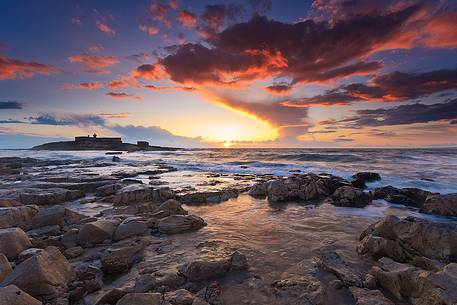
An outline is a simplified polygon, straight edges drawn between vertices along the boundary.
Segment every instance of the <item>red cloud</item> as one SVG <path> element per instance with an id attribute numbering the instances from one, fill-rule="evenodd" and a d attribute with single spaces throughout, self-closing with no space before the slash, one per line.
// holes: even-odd
<path id="1" fill-rule="evenodd" d="M 71 63 L 80 63 L 86 68 L 88 72 L 91 72 L 99 74 L 107 74 L 112 73 L 108 70 L 104 68 L 120 63 L 119 62 L 118 58 L 114 56 L 98 56 L 87 54 L 80 54 L 78 55 L 73 55 L 68 58 Z"/>
<path id="2" fill-rule="evenodd" d="M 109 25 L 99 20 L 97 20 L 96 23 L 97 28 L 102 32 L 106 34 L 111 36 L 116 34 L 115 30 L 109 27 Z"/>
<path id="3" fill-rule="evenodd" d="M 43 74 L 47 75 L 61 72 L 61 69 L 51 66 L 35 62 L 26 62 L 21 60 L 0 56 L 0 80 L 15 79 L 23 79 L 32 77 L 35 74 Z"/>
<path id="4" fill-rule="evenodd" d="M 273 94 L 288 94 L 292 88 L 291 85 L 287 84 L 275 84 L 265 88 L 267 91 Z"/>
<path id="5" fill-rule="evenodd" d="M 103 87 L 103 84 L 97 81 L 95 82 L 87 82 L 76 84 L 69 83 L 65 83 L 63 86 L 63 88 L 68 90 L 73 89 L 86 89 L 90 90 L 99 89 Z"/>
<path id="6" fill-rule="evenodd" d="M 166 74 L 163 69 L 159 64 L 145 64 L 138 67 L 134 70 L 132 72 L 132 76 L 136 78 L 141 78 L 145 79 L 150 80 L 162 79 L 166 77 Z"/>
<path id="7" fill-rule="evenodd" d="M 118 92 L 106 92 L 105 95 L 115 99 L 132 99 L 141 100 L 144 98 L 140 96 L 137 96 L 130 94 L 122 92 L 116 93 Z"/>
<path id="8" fill-rule="evenodd" d="M 425 32 L 425 36 L 422 41 L 422 44 L 428 47 L 437 48 L 457 48 L 457 12 L 448 12 L 443 14 L 437 15 L 433 18 L 430 21 L 425 27 L 424 32 Z"/>
<path id="9" fill-rule="evenodd" d="M 196 25 L 196 16 L 192 13 L 188 11 L 184 10 L 182 10 L 178 12 L 178 20 L 182 26 L 187 27 L 195 27 Z"/>
<path id="10" fill-rule="evenodd" d="M 153 36 L 159 33 L 160 31 L 161 30 L 157 27 L 152 25 L 142 24 L 140 24 L 139 27 L 140 31 L 144 32 L 151 36 Z"/>

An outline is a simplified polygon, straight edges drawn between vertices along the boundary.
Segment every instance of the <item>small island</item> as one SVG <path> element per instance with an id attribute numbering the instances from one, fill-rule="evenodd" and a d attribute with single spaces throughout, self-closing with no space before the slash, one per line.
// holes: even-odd
<path id="1" fill-rule="evenodd" d="M 99 137 L 95 134 L 92 136 L 77 136 L 74 141 L 63 141 L 47 143 L 33 147 L 32 150 L 67 150 L 65 151 L 74 150 L 78 151 L 85 150 L 104 150 L 129 151 L 174 151 L 180 149 L 178 148 L 156 146 L 152 146 L 146 141 L 139 141 L 135 144 L 129 143 L 124 143 L 120 137 Z"/>

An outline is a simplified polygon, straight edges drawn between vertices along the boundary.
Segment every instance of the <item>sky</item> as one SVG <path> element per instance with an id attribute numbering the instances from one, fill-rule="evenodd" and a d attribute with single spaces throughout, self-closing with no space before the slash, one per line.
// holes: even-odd
<path id="1" fill-rule="evenodd" d="M 435 147 L 457 146 L 457 0 L 432 0 L 255 0 L 233 1 L 179 0 L 92 0 L 70 1 L 48 0 L 0 1 L 0 148 L 27 148 L 50 141 L 70 140 L 78 135 L 120 136 L 126 141 L 148 140 L 153 145 L 184 147 Z"/>

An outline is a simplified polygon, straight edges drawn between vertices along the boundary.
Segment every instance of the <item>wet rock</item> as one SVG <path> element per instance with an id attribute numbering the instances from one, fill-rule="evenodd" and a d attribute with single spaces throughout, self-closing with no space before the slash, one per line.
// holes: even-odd
<path id="1" fill-rule="evenodd" d="M 6 207 L 0 208 L 0 229 L 6 228 L 15 227 L 27 228 L 34 216 L 34 215 L 38 213 L 39 209 L 36 205 L 29 205 L 28 206 Z"/>
<path id="2" fill-rule="evenodd" d="M 103 272 L 108 274 L 115 273 L 121 273 L 129 270 L 135 262 L 141 260 L 141 253 L 145 245 L 143 241 L 139 240 L 127 243 L 123 243 L 116 245 L 114 245 L 104 251 L 101 257 L 102 268 Z"/>
<path id="3" fill-rule="evenodd" d="M 144 234 L 148 231 L 148 227 L 147 223 L 145 219 L 140 217 L 130 217 L 126 219 L 116 228 L 116 230 L 114 233 L 114 240 L 118 241 L 124 239 L 135 236 L 139 236 Z"/>
<path id="4" fill-rule="evenodd" d="M 262 198 L 267 196 L 267 184 L 269 184 L 264 182 L 261 182 L 254 184 L 250 189 L 248 193 L 248 194 L 254 197 L 258 197 Z"/>
<path id="5" fill-rule="evenodd" d="M 82 255 L 85 252 L 83 248 L 79 246 L 77 246 L 65 250 L 64 253 L 66 257 L 71 258 L 75 258 Z"/>
<path id="6" fill-rule="evenodd" d="M 3 253 L 10 260 L 15 260 L 19 253 L 28 248 L 32 245 L 30 240 L 26 233 L 22 229 L 18 228 L 10 228 L 8 229 L 0 229 L 0 253 Z"/>
<path id="7" fill-rule="evenodd" d="M 50 207 L 44 208 L 40 208 L 37 214 L 36 213 L 31 221 L 31 228 L 37 228 L 45 226 L 58 225 L 63 227 L 69 225 L 77 223 L 88 217 L 59 205 L 55 205 Z"/>
<path id="8" fill-rule="evenodd" d="M 420 211 L 421 212 L 425 213 L 441 215 L 450 216 L 457 216 L 457 192 L 452 194 L 440 195 L 431 195 L 427 197 Z"/>
<path id="9" fill-rule="evenodd" d="M 206 225 L 205 221 L 201 218 L 197 216 L 193 215 L 173 215 L 160 219 L 158 223 L 158 228 L 159 232 L 166 234 L 171 234 L 182 233 L 182 232 L 198 230 Z"/>
<path id="10" fill-rule="evenodd" d="M 63 234 L 61 237 L 60 242 L 63 247 L 68 249 L 69 248 L 75 247 L 79 244 L 77 244 L 77 239 L 79 230 L 75 228 L 73 228 L 63 233 Z"/>
<path id="11" fill-rule="evenodd" d="M 0 282 L 2 282 L 4 278 L 6 278 L 12 271 L 11 265 L 10 264 L 6 256 L 2 253 L 0 253 Z"/>
<path id="12" fill-rule="evenodd" d="M 305 275 L 294 275 L 284 279 L 276 281 L 272 284 L 272 288 L 276 297 L 279 301 L 278 304 L 305 305 L 323 305 L 325 297 L 325 290 L 318 279 L 310 273 Z"/>
<path id="13" fill-rule="evenodd" d="M 160 205 L 157 210 L 158 211 L 153 214 L 154 217 L 161 218 L 173 215 L 186 215 L 189 213 L 185 210 L 184 210 L 179 202 L 173 199 L 169 199 Z"/>
<path id="14" fill-rule="evenodd" d="M 119 300 L 116 304 L 117 305 L 161 305 L 162 303 L 162 295 L 159 293 L 128 293 Z"/>
<path id="15" fill-rule="evenodd" d="M 85 247 L 102 243 L 107 240 L 111 240 L 116 229 L 120 221 L 114 220 L 97 220 L 97 221 L 89 223 L 84 224 L 79 230 L 77 239 L 79 245 Z"/>
<path id="16" fill-rule="evenodd" d="M 109 290 L 104 294 L 96 301 L 94 305 L 103 305 L 107 304 L 114 305 L 124 296 L 128 293 L 128 292 L 122 289 L 115 288 Z"/>
<path id="17" fill-rule="evenodd" d="M 185 194 L 180 195 L 176 198 L 185 204 L 213 204 L 223 202 L 229 200 L 229 199 L 238 197 L 239 193 L 239 190 L 233 189 L 227 189 L 223 190 L 213 191 L 197 192 L 193 192 Z"/>
<path id="18" fill-rule="evenodd" d="M 362 240 L 367 236 L 372 235 L 399 242 L 404 252 L 412 255 L 410 256 L 423 256 L 430 259 L 435 259 L 445 263 L 457 261 L 457 225 L 456 223 L 434 222 L 412 217 L 401 219 L 395 216 L 387 216 L 371 225 L 361 234 L 360 239 Z"/>
<path id="19" fill-rule="evenodd" d="M 14 285 L 8 285 L 8 286 L 0 288 L 0 305 L 42 305 L 42 302 L 34 298 Z"/>
<path id="20" fill-rule="evenodd" d="M 197 293 L 198 297 L 202 298 L 203 299 L 207 302 L 211 304 L 218 305 L 223 304 L 223 302 L 221 299 L 222 289 L 219 283 L 217 282 L 212 282 L 212 283 L 202 289 Z"/>
<path id="21" fill-rule="evenodd" d="M 163 202 L 169 199 L 175 198 L 175 195 L 173 191 L 166 187 L 160 188 L 156 188 L 149 186 L 136 184 L 132 184 L 125 187 L 119 190 L 112 200 L 116 205 L 127 205 L 135 203 L 148 202 Z"/>
<path id="22" fill-rule="evenodd" d="M 41 252 L 29 258 L 17 266 L 14 270 L 1 284 L 3 286 L 12 284 L 17 286 L 34 297 L 46 299 L 53 299 L 57 297 L 59 290 L 64 290 L 69 282 L 75 278 L 75 272 L 73 268 L 67 260 L 56 247 L 48 247 Z"/>
<path id="23" fill-rule="evenodd" d="M 28 188 L 20 191 L 19 195 L 19 199 L 22 204 L 27 205 L 33 204 L 42 206 L 43 205 L 53 205 L 62 203 L 80 198 L 85 196 L 84 192 L 79 190 L 70 190 L 59 188 L 42 189 L 34 188 Z"/>
<path id="24" fill-rule="evenodd" d="M 164 301 L 167 302 L 172 305 L 192 305 L 195 298 L 195 295 L 190 292 L 184 289 L 180 289 L 172 292 L 166 293 L 164 297 Z"/>
<path id="25" fill-rule="evenodd" d="M 118 190 L 122 188 L 122 185 L 118 183 L 112 183 L 114 184 L 109 184 L 101 186 L 96 189 L 96 195 L 99 196 L 107 196 L 114 195 Z"/>
<path id="26" fill-rule="evenodd" d="M 372 182 L 381 180 L 381 176 L 377 173 L 373 172 L 358 172 L 352 176 L 352 179 L 351 184 L 355 187 L 360 188 L 362 189 L 366 187 L 366 183 L 368 182 Z"/>
<path id="27" fill-rule="evenodd" d="M 349 186 L 342 186 L 335 191 L 332 196 L 333 204 L 338 206 L 357 207 L 363 207 L 370 203 L 371 199 L 370 195 L 357 188 Z"/>
<path id="28" fill-rule="evenodd" d="M 392 240 L 377 236 L 368 235 L 358 244 L 357 248 L 357 252 L 362 255 L 368 255 L 372 257 L 376 260 L 381 258 L 385 256 L 393 259 L 399 262 L 402 262 L 406 260 L 406 255 L 403 249 L 400 244 L 397 240 Z"/>
<path id="29" fill-rule="evenodd" d="M 373 195 L 374 199 L 383 199 L 389 202 L 401 204 L 421 208 L 427 197 L 434 194 L 433 193 L 416 188 L 405 188 L 399 189 L 389 185 L 381 188 L 377 188 L 373 191 Z"/>
<path id="30" fill-rule="evenodd" d="M 290 197 L 289 193 L 290 193 L 289 189 L 285 182 L 280 180 L 276 180 L 269 182 L 267 185 L 267 193 L 269 201 L 274 202 L 284 201 L 288 199 Z"/>
<path id="31" fill-rule="evenodd" d="M 242 254 L 238 252 L 234 252 L 231 256 L 223 258 L 209 260 L 196 260 L 184 265 L 180 266 L 179 271 L 182 274 L 187 278 L 187 280 L 192 282 L 205 280 L 219 276 L 223 275 L 231 270 L 246 270 L 248 266 L 246 258 Z"/>
<path id="32" fill-rule="evenodd" d="M 185 278 L 180 274 L 176 271 L 159 271 L 152 274 L 145 274 L 140 276 L 135 283 L 134 292 L 160 291 L 172 291 L 177 289 L 181 287 L 185 282 Z"/>
<path id="33" fill-rule="evenodd" d="M 198 297 L 197 297 L 193 300 L 192 305 L 211 305 L 208 303 L 204 300 Z"/>
<path id="34" fill-rule="evenodd" d="M 394 303 L 388 299 L 378 290 L 372 290 L 355 287 L 350 287 L 349 289 L 356 302 L 356 305 L 394 305 Z"/>
<path id="35" fill-rule="evenodd" d="M 326 251 L 321 253 L 318 262 L 319 266 L 328 271 L 332 273 L 339 279 L 348 287 L 352 286 L 363 287 L 363 282 L 361 276 L 353 271 L 353 270 L 336 251 Z"/>

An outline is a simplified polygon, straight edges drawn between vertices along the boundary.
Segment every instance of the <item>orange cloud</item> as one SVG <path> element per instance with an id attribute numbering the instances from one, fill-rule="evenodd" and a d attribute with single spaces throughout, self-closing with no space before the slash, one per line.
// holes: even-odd
<path id="1" fill-rule="evenodd" d="M 98 56 L 87 54 L 80 54 L 78 55 L 74 55 L 69 57 L 68 59 L 70 63 L 79 63 L 83 65 L 87 70 L 89 72 L 100 74 L 110 74 L 111 72 L 105 68 L 119 63 L 118 57 L 112 56 Z"/>
<path id="2" fill-rule="evenodd" d="M 446 14 L 439 15 L 434 18 L 426 25 L 424 30 L 426 34 L 422 42 L 425 46 L 433 48 L 457 48 L 457 12 L 444 13 Z"/>
<path id="3" fill-rule="evenodd" d="M 178 20 L 182 26 L 187 27 L 195 27 L 196 25 L 197 20 L 195 15 L 194 14 L 190 12 L 185 10 L 182 10 L 178 12 Z"/>
<path id="4" fill-rule="evenodd" d="M 108 113 L 105 112 L 97 114 L 105 118 L 112 119 L 119 119 L 128 118 L 130 114 L 131 113 L 126 112 L 120 113 Z"/>
<path id="5" fill-rule="evenodd" d="M 26 62 L 21 60 L 0 56 L 0 80 L 10 80 L 31 78 L 35 74 L 43 74 L 47 75 L 51 74 L 60 73 L 62 70 L 58 68 L 48 65 L 35 62 Z"/>
<path id="6" fill-rule="evenodd" d="M 152 25 L 142 24 L 140 24 L 139 27 L 140 31 L 144 32 L 151 36 L 153 36 L 159 33 L 160 31 L 161 30 L 157 27 Z"/>
<path id="7" fill-rule="evenodd" d="M 122 92 L 106 92 L 105 95 L 115 99 L 130 99 L 143 100 L 143 97 L 130 94 Z"/>
<path id="8" fill-rule="evenodd" d="M 92 90 L 99 89 L 103 87 L 103 84 L 97 81 L 95 82 L 87 82 L 76 84 L 69 83 L 65 83 L 63 86 L 63 88 L 67 90 L 74 89 L 85 89 Z"/>
<path id="9" fill-rule="evenodd" d="M 144 79 L 151 80 L 163 79 L 167 77 L 167 75 L 160 64 L 143 64 L 138 67 L 134 70 L 132 72 L 132 76 L 136 78 L 140 78 Z"/>

